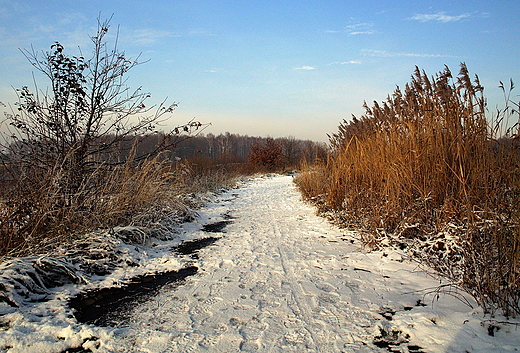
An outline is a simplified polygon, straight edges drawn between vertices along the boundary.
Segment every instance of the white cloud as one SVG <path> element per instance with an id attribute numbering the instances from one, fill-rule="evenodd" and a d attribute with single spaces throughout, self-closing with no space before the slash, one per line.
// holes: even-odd
<path id="1" fill-rule="evenodd" d="M 352 24 L 346 26 L 344 30 L 327 30 L 324 32 L 329 33 L 345 33 L 349 35 L 353 35 L 372 34 L 377 33 L 373 29 L 374 23 L 361 22 L 360 23 L 356 23 Z"/>
<path id="2" fill-rule="evenodd" d="M 59 18 L 58 23 L 61 25 L 68 25 L 88 22 L 90 20 L 83 13 L 79 12 L 75 12 L 69 13 L 65 12 L 61 12 L 60 14 L 59 12 Z"/>
<path id="3" fill-rule="evenodd" d="M 349 35 L 353 35 L 368 34 L 373 34 L 376 32 L 372 30 L 368 31 L 353 31 L 348 33 Z"/>
<path id="4" fill-rule="evenodd" d="M 147 29 L 137 29 L 132 31 L 129 35 L 133 42 L 140 45 L 144 45 L 151 44 L 163 38 L 178 36 L 180 36 L 173 32 L 155 29 L 149 28 Z"/>
<path id="5" fill-rule="evenodd" d="M 381 50 L 362 49 L 361 51 L 363 55 L 367 56 L 376 57 L 424 57 L 428 58 L 441 57 L 454 57 L 454 56 L 443 54 L 436 54 L 414 53 L 401 53 L 389 52 Z"/>
<path id="6" fill-rule="evenodd" d="M 346 26 L 346 33 L 349 35 L 355 35 L 370 34 L 374 34 L 375 32 L 373 29 L 374 24 L 370 23 L 362 22 L 364 23 L 358 23 Z"/>
<path id="7" fill-rule="evenodd" d="M 216 34 L 207 31 L 206 29 L 202 28 L 195 28 L 197 29 L 193 29 L 186 31 L 187 35 L 198 36 L 215 36 Z"/>
<path id="8" fill-rule="evenodd" d="M 154 43 L 162 39 L 167 38 L 174 37 L 197 36 L 213 36 L 215 35 L 201 28 L 192 29 L 181 32 L 176 32 L 151 28 L 146 28 L 142 29 L 136 29 L 129 32 L 129 38 L 131 38 L 132 42 L 141 45 L 146 45 Z M 121 32 L 125 32 L 123 29 Z"/>
<path id="9" fill-rule="evenodd" d="M 0 17 L 10 18 L 18 16 L 25 15 L 32 10 L 31 6 L 28 2 L 16 1 L 0 1 Z"/>
<path id="10" fill-rule="evenodd" d="M 462 14 L 456 16 L 448 15 L 444 12 L 437 12 L 439 13 L 429 14 L 417 14 L 409 18 L 409 19 L 413 20 L 417 20 L 422 22 L 426 22 L 433 21 L 446 23 L 449 22 L 454 22 L 467 18 L 471 17 L 471 14 L 467 13 Z"/>
<path id="11" fill-rule="evenodd" d="M 373 24 L 371 23 L 364 22 L 360 23 L 357 23 L 349 25 L 346 26 L 346 29 L 349 30 L 356 30 L 365 28 L 369 28 L 373 27 Z"/>
<path id="12" fill-rule="evenodd" d="M 327 64 L 330 65 L 344 65 L 355 64 L 359 64 L 363 63 L 359 60 L 351 60 L 347 61 L 339 62 L 334 62 Z"/>
<path id="13" fill-rule="evenodd" d="M 310 66 L 304 66 L 295 68 L 293 69 L 297 70 L 314 70 L 317 68 Z"/>

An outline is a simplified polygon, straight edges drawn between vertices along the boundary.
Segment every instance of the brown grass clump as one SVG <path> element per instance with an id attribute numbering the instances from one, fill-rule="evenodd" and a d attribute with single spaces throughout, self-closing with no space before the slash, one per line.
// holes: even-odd
<path id="1" fill-rule="evenodd" d="M 398 89 L 381 104 L 375 102 L 372 108 L 365 104 L 366 113 L 360 118 L 340 124 L 338 132 L 330 136 L 331 149 L 328 160 L 322 166 L 301 175 L 298 182 L 304 194 L 318 203 L 322 211 L 333 211 L 334 216 L 341 224 L 361 226 L 373 235 L 368 241 L 375 245 L 386 239 L 407 249 L 475 297 L 486 310 L 493 311 L 500 307 L 506 315 L 520 314 L 520 239 L 518 211 L 520 159 L 518 125 L 513 126 L 508 135 L 498 139 L 497 132 L 507 119 L 518 112 L 509 108 L 500 112 L 496 120 L 490 123 L 486 118 L 485 97 L 477 76 L 473 82 L 465 65 L 461 64 L 459 75 L 454 79 L 448 68 L 431 79 L 417 68 L 403 92 Z"/>
<path id="2" fill-rule="evenodd" d="M 74 194 L 64 195 L 60 185 L 61 172 L 59 168 L 55 168 L 49 173 L 42 175 L 39 183 L 34 183 L 35 177 L 2 183 L 4 189 L 0 197 L 0 256 L 19 256 L 43 252 L 87 232 L 101 228 L 105 229 L 122 225 L 150 226 L 151 223 L 157 224 L 161 217 L 185 217 L 191 204 L 189 199 L 185 195 L 228 185 L 232 176 L 221 172 L 205 173 L 201 170 L 195 172 L 187 162 L 173 163 L 163 160 L 159 157 L 136 162 L 131 157 L 124 165 L 105 167 L 101 166 L 92 172 Z"/>

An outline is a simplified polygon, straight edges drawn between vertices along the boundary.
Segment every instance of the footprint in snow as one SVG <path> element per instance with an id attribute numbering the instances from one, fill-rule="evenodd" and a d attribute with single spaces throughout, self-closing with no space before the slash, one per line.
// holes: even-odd
<path id="1" fill-rule="evenodd" d="M 207 298 L 201 302 L 207 305 L 211 305 L 223 300 L 222 298 L 218 297 L 213 297 L 211 298 Z"/>
<path id="2" fill-rule="evenodd" d="M 328 305 L 337 303 L 340 299 L 340 295 L 338 293 L 332 292 L 327 292 L 320 294 L 318 297 L 321 306 L 322 305 Z"/>
<path id="3" fill-rule="evenodd" d="M 336 291 L 337 288 L 334 286 L 328 283 L 317 283 L 315 284 L 317 288 L 325 292 L 332 292 Z"/>

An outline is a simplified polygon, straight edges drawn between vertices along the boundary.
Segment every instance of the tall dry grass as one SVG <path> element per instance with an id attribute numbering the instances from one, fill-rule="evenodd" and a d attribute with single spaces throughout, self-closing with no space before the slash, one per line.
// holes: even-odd
<path id="1" fill-rule="evenodd" d="M 61 181 L 63 174 L 58 166 L 49 172 L 38 176 L 21 174 L 19 179 L 3 183 L 3 189 L 0 195 L 0 256 L 19 256 L 43 252 L 88 232 L 100 228 L 104 229 L 124 225 L 132 225 L 147 226 L 153 223 L 157 224 L 161 217 L 166 217 L 187 215 L 190 207 L 194 206 L 186 195 L 230 185 L 234 176 L 220 171 L 204 172 L 202 167 L 196 171 L 189 162 L 172 163 L 159 157 L 136 162 L 130 157 L 124 165 L 110 167 L 102 165 L 91 172 L 74 194 L 64 194 Z M 38 173 L 37 168 L 30 168 L 23 173 Z"/>
<path id="2" fill-rule="evenodd" d="M 302 174 L 297 182 L 304 194 L 320 205 L 322 211 L 331 211 L 340 224 L 360 226 L 372 234 L 364 240 L 374 245 L 386 239 L 408 248 L 418 257 L 452 280 L 454 284 L 472 294 L 486 310 L 493 312 L 500 308 L 507 315 L 520 314 L 520 235 L 518 218 L 520 155 L 517 130 L 502 138 L 497 138 L 498 124 L 487 120 L 483 89 L 476 76 L 472 81 L 465 65 L 461 64 L 459 75 L 454 78 L 448 68 L 431 79 L 417 68 L 403 92 L 399 88 L 381 104 L 365 105 L 366 112 L 361 118 L 341 123 L 338 132 L 330 136 L 331 150 L 328 160 L 321 167 Z M 518 114 L 513 110 L 505 109 L 498 114 Z"/>

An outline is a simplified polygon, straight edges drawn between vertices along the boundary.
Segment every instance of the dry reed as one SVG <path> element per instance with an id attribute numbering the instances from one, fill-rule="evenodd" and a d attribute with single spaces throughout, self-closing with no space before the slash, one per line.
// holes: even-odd
<path id="1" fill-rule="evenodd" d="M 506 315 L 520 314 L 520 270 L 519 253 L 520 237 L 518 217 L 520 152 L 518 148 L 518 131 L 510 131 L 510 136 L 497 139 L 495 127 L 487 120 L 483 89 L 477 77 L 472 81 L 465 65 L 461 64 L 459 75 L 454 79 L 448 68 L 431 79 L 417 68 L 403 92 L 399 88 L 381 104 L 365 105 L 366 112 L 361 118 L 340 124 L 338 132 L 330 136 L 331 149 L 328 160 L 317 170 L 311 170 L 299 176 L 298 183 L 304 194 L 319 204 L 322 211 L 331 211 L 338 223 L 365 228 L 373 235 L 370 241 L 374 246 L 385 237 L 405 248 L 475 297 L 485 310 L 493 312 L 501 308 Z"/>

